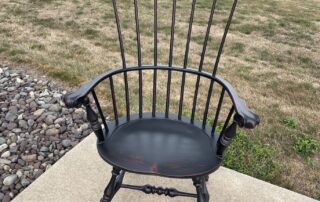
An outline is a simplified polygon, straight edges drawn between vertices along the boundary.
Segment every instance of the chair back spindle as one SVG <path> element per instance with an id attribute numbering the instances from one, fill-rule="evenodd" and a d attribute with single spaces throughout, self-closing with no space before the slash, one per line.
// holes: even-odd
<path id="1" fill-rule="evenodd" d="M 119 124 L 118 113 L 115 94 L 114 87 L 113 79 L 112 75 L 109 79 L 110 83 L 110 87 L 111 93 L 112 101 L 114 116 L 115 121 L 117 125 Z"/>
<path id="2" fill-rule="evenodd" d="M 120 22 L 118 13 L 117 8 L 116 0 L 112 0 L 113 4 L 115 19 L 117 27 L 118 36 L 120 48 L 121 53 L 122 65 L 125 70 L 126 67 L 125 50 L 124 48 L 123 39 L 122 35 L 121 30 Z M 128 87 L 128 81 L 127 72 L 124 72 L 125 93 L 126 105 L 126 112 L 127 120 L 130 120 L 130 105 Z"/>
<path id="3" fill-rule="evenodd" d="M 172 11 L 171 29 L 170 42 L 169 54 L 168 63 L 169 68 L 171 67 L 172 67 L 173 53 L 174 38 L 175 26 L 176 5 L 176 0 L 173 0 Z M 168 118 L 170 102 L 170 97 L 171 83 L 172 71 L 169 69 L 168 72 L 167 89 L 166 104 L 165 113 L 165 117 Z"/>
<path id="4" fill-rule="evenodd" d="M 158 10 L 157 6 L 158 4 L 157 0 L 154 0 L 154 66 L 157 66 L 158 62 L 158 57 L 157 59 L 158 53 L 158 18 L 157 20 L 158 15 L 158 13 L 157 15 Z M 154 69 L 153 78 L 153 88 L 152 105 L 152 116 L 155 117 L 156 107 L 156 101 L 157 95 L 156 97 L 157 91 L 157 69 Z"/>
<path id="5" fill-rule="evenodd" d="M 234 13 L 237 3 L 237 0 L 234 0 L 229 17 L 228 18 L 227 23 L 225 27 L 224 33 L 221 41 L 220 44 L 218 52 L 214 66 L 213 73 L 213 75 L 217 75 L 216 74 L 220 60 L 221 55 L 223 50 L 224 44 L 229 30 Z"/>
<path id="6" fill-rule="evenodd" d="M 220 119 L 219 118 L 224 101 L 226 89 L 223 86 L 216 84 L 214 79 L 206 79 L 198 73 L 203 72 L 204 65 L 210 37 L 211 37 L 211 30 L 214 25 L 213 20 L 220 0 L 212 0 L 211 6 L 208 10 L 208 17 L 203 38 L 203 42 L 201 48 L 199 64 L 196 70 L 195 79 L 191 85 L 194 89 L 187 89 L 188 94 L 185 93 L 188 80 L 185 78 L 190 71 L 176 71 L 173 63 L 175 44 L 175 40 L 177 9 L 177 0 L 170 1 L 171 7 L 171 15 L 168 54 L 168 63 L 167 68 L 159 68 L 165 65 L 158 65 L 158 56 L 159 23 L 164 21 L 159 20 L 159 4 L 158 0 L 153 0 L 153 64 L 148 66 L 152 66 L 152 68 L 147 68 L 142 63 L 142 49 L 145 43 L 142 43 L 140 23 L 139 7 L 144 5 L 137 0 L 133 0 L 133 9 L 135 26 L 137 58 L 138 86 L 138 114 L 139 118 L 143 118 L 145 112 L 150 112 L 152 117 L 156 117 L 158 112 L 161 112 L 161 107 L 157 107 L 158 103 L 163 105 L 164 118 L 169 118 L 171 109 L 174 103 L 178 105 L 177 116 L 179 121 L 187 113 L 184 107 L 189 104 L 184 99 L 191 100 L 189 119 L 191 124 L 195 124 L 195 120 L 200 120 L 202 129 L 206 129 L 208 123 L 212 124 L 212 134 L 214 134 Z M 118 9 L 117 0 L 112 0 L 112 4 L 113 8 L 117 32 L 123 72 L 125 103 L 126 120 L 129 121 L 134 110 L 134 106 L 130 106 L 132 99 L 131 90 L 132 86 L 129 86 L 126 56 Z M 186 41 L 181 69 L 189 69 L 188 62 L 191 53 L 190 48 L 192 41 L 192 32 L 197 4 L 197 0 L 192 0 L 191 3 L 188 23 L 186 35 Z M 238 0 L 234 0 L 231 7 L 220 43 L 218 48 L 211 75 L 215 77 L 217 72 L 224 45 Z M 116 124 L 119 124 L 119 114 L 116 89 L 114 76 L 110 76 L 109 81 L 113 111 L 113 115 Z M 178 96 L 178 100 L 174 100 L 177 96 L 173 96 L 171 91 L 177 92 L 176 80 L 173 80 L 173 71 L 177 72 L 181 75 L 181 79 Z M 225 131 L 230 120 L 235 111 L 234 106 L 231 104 L 221 132 Z M 211 117 L 213 102 L 213 97 L 218 88 L 221 88 L 221 92 L 218 98 L 218 102 L 214 109 L 213 117 L 211 122 Z M 149 86 L 152 88 L 151 95 L 151 106 L 144 95 L 144 86 Z M 94 90 L 92 95 L 96 103 L 101 118 L 104 120 L 103 113 Z M 152 70 L 152 83 L 148 84 L 147 76 L 143 73 L 145 69 Z M 202 81 L 206 82 L 207 89 L 205 96 L 199 92 L 203 88 Z M 164 72 L 166 77 L 164 82 L 163 78 L 159 78 L 159 69 Z M 157 89 L 158 83 L 163 85 L 164 88 Z M 163 96 L 159 97 L 161 91 L 165 92 Z M 199 110 L 203 110 L 203 113 L 198 116 Z M 190 97 L 190 90 L 192 90 L 192 97 Z M 120 99 L 119 107 L 122 102 Z M 105 121 L 102 123 L 106 126 Z M 164 102 L 160 101 L 164 98 Z M 203 95 L 206 98 L 202 99 Z"/>
<path id="7" fill-rule="evenodd" d="M 140 31 L 138 6 L 138 0 L 134 0 L 135 20 L 136 26 L 136 30 L 137 48 L 138 65 L 140 68 L 142 64 L 141 60 L 141 48 L 140 35 Z M 142 117 L 143 109 L 143 105 L 142 88 L 142 70 L 139 70 L 139 115 L 140 119 Z"/>
<path id="8" fill-rule="evenodd" d="M 198 71 L 202 71 L 205 56 L 206 52 L 207 45 L 210 33 L 212 22 L 213 17 L 216 5 L 217 0 L 213 0 L 209 18 L 207 28 L 202 50 L 201 55 Z M 195 88 L 194 97 L 192 110 L 191 119 L 191 123 L 193 123 L 196 109 L 198 94 L 200 80 L 200 76 L 198 74 Z"/>
<path id="9" fill-rule="evenodd" d="M 222 89 L 219 100 L 215 115 L 215 116 L 212 128 L 212 134 L 214 134 L 218 121 L 219 116 L 221 109 L 221 108 L 223 101 L 225 93 L 225 89 Z"/>
<path id="10" fill-rule="evenodd" d="M 187 37 L 186 47 L 185 51 L 183 67 L 184 69 L 187 68 L 189 55 L 190 42 L 192 30 L 193 21 L 195 8 L 196 0 L 193 0 L 192 3 L 191 12 L 189 22 L 188 32 Z M 186 73 L 184 72 L 183 71 L 182 78 L 180 96 L 179 109 L 178 114 L 178 118 L 181 119 L 183 103 L 184 99 L 185 78 Z"/>

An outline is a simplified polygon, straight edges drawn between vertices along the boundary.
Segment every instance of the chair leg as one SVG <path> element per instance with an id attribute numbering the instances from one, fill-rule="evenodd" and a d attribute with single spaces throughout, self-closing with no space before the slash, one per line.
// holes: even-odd
<path id="1" fill-rule="evenodd" d="M 207 189 L 206 183 L 208 180 L 206 177 L 210 178 L 208 177 L 210 176 L 206 176 L 202 182 L 203 184 L 203 194 L 206 202 L 209 202 L 209 197 L 210 199 L 209 193 Z"/>
<path id="2" fill-rule="evenodd" d="M 202 177 L 199 177 L 193 178 L 193 183 L 196 188 L 197 194 L 197 202 L 209 202 L 209 195 L 206 185 L 206 176 Z"/>
<path id="3" fill-rule="evenodd" d="M 112 171 L 112 176 L 106 188 L 105 188 L 103 196 L 100 202 L 111 202 L 112 199 L 116 193 L 120 188 L 122 183 L 125 172 L 124 171 L 114 167 Z"/>

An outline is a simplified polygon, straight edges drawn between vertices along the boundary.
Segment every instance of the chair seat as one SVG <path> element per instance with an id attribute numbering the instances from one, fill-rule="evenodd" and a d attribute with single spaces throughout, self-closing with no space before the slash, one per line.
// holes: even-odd
<path id="1" fill-rule="evenodd" d="M 109 132 L 108 136 L 103 143 L 98 143 L 97 147 L 99 153 L 103 159 L 112 165 L 131 172 L 146 174 L 151 174 L 169 177 L 175 177 L 179 178 L 186 177 L 198 176 L 211 173 L 219 167 L 221 159 L 216 156 L 216 140 L 212 139 L 205 131 L 191 124 L 176 120 L 152 118 L 150 119 L 142 119 L 134 120 L 116 127 L 112 132 Z"/>

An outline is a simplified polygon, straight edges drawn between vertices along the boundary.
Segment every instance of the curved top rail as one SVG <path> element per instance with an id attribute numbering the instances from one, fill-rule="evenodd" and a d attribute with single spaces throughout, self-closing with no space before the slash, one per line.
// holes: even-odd
<path id="1" fill-rule="evenodd" d="M 239 97 L 235 90 L 230 83 L 225 80 L 217 75 L 213 75 L 207 72 L 203 71 L 199 72 L 199 71 L 193 68 L 183 68 L 176 66 L 169 67 L 169 66 L 160 65 L 156 66 L 152 65 L 144 65 L 142 66 L 136 66 L 128 67 L 125 69 L 121 67 L 120 68 L 116 68 L 99 75 L 94 79 L 84 84 L 77 90 L 69 93 L 64 96 L 63 99 L 67 107 L 80 107 L 81 103 L 88 93 L 94 89 L 100 82 L 114 75 L 127 72 L 139 70 L 150 70 L 155 69 L 176 71 L 189 73 L 205 77 L 206 78 L 211 79 L 220 84 L 224 88 L 225 88 L 231 99 L 234 105 L 237 114 L 236 119 L 241 127 L 252 128 L 259 124 L 260 121 L 259 116 L 249 109 L 246 105 L 245 101 Z"/>

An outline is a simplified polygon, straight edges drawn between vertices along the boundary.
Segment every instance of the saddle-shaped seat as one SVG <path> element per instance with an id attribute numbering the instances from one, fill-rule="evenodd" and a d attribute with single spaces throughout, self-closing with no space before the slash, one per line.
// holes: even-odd
<path id="1" fill-rule="evenodd" d="M 115 128 L 103 143 L 98 144 L 98 151 L 102 158 L 113 166 L 120 167 L 128 171 L 137 173 L 152 174 L 169 177 L 188 177 L 204 175 L 210 173 L 219 167 L 221 160 L 216 155 L 212 155 L 216 152 L 216 139 L 213 141 L 208 133 L 194 125 L 181 121 L 162 118 L 152 118 L 148 119 L 140 119 L 134 120 Z"/>

